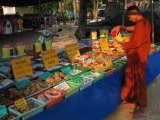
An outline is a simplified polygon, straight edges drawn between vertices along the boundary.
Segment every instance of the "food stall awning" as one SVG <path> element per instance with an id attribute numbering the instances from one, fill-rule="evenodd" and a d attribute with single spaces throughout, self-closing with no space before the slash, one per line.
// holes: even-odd
<path id="1" fill-rule="evenodd" d="M 25 6 L 38 5 L 39 3 L 42 4 L 47 2 L 60 1 L 58 0 L 0 0 L 0 6 L 9 6 L 16 7 L 21 6 Z"/>

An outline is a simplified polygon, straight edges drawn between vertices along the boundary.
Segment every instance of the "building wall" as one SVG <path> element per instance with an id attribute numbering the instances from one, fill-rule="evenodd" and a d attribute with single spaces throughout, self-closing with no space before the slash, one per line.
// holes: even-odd
<path id="1" fill-rule="evenodd" d="M 9 14 L 15 14 L 15 7 L 10 7 L 2 6 L 3 10 L 3 13 L 4 15 Z"/>
<path id="2" fill-rule="evenodd" d="M 27 7 L 15 7 L 15 12 L 18 12 L 22 17 L 24 13 L 31 13 L 28 9 Z"/>
<path id="3" fill-rule="evenodd" d="M 31 13 L 28 9 L 27 7 L 12 7 L 2 6 L 3 10 L 3 13 L 4 15 L 9 14 L 16 14 L 16 12 L 18 12 L 22 17 L 24 13 Z"/>

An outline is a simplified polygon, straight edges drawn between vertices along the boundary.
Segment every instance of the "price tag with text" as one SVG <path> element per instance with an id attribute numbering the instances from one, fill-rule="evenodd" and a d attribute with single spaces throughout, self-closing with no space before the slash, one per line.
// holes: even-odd
<path id="1" fill-rule="evenodd" d="M 109 49 L 109 47 L 108 43 L 107 38 L 102 38 L 99 40 L 102 51 L 105 51 Z"/>
<path id="2" fill-rule="evenodd" d="M 28 57 L 23 57 L 25 58 L 20 58 L 11 60 L 11 64 L 13 72 L 15 78 L 19 78 L 24 76 L 33 74 L 32 66 L 31 65 L 30 58 Z"/>
<path id="3" fill-rule="evenodd" d="M 93 69 L 101 71 L 105 71 L 105 69 L 103 65 L 104 64 L 101 64 L 93 67 L 95 68 Z"/>
<path id="4" fill-rule="evenodd" d="M 97 56 L 97 54 L 93 54 L 92 57 L 93 59 L 98 60 L 103 59 L 103 58 L 102 54 L 98 54 Z"/>
<path id="5" fill-rule="evenodd" d="M 65 49 L 67 54 L 70 59 L 76 57 L 80 56 L 80 54 L 79 50 L 77 46 L 77 43 L 75 43 L 71 44 L 65 45 Z"/>
<path id="6" fill-rule="evenodd" d="M 80 83 L 82 79 L 81 79 L 80 75 L 75 75 L 71 77 L 71 80 L 76 83 Z"/>
<path id="7" fill-rule="evenodd" d="M 62 68 L 61 71 L 66 75 L 70 74 L 72 71 L 73 70 L 69 67 L 64 67 L 66 68 Z"/>
<path id="8" fill-rule="evenodd" d="M 49 68 L 59 64 L 59 61 L 56 50 L 54 48 L 53 50 L 43 51 L 42 52 L 42 57 L 45 68 Z"/>
<path id="9" fill-rule="evenodd" d="M 39 76 L 39 78 L 43 79 L 41 80 L 46 80 L 48 77 L 52 75 L 51 73 L 47 72 L 45 72 L 45 73 Z"/>
<path id="10" fill-rule="evenodd" d="M 14 102 L 16 107 L 18 108 L 18 109 L 27 104 L 26 100 L 23 98 L 20 99 Z"/>
<path id="11" fill-rule="evenodd" d="M 29 85 L 30 81 L 29 79 L 24 79 L 26 80 L 21 80 L 14 83 L 17 88 L 19 89 L 20 88 L 24 88 L 28 83 Z"/>
<path id="12" fill-rule="evenodd" d="M 113 66 L 112 59 L 113 58 L 107 58 L 106 60 L 105 58 L 105 63 L 106 67 L 110 67 Z"/>
<path id="13" fill-rule="evenodd" d="M 1 105 L 0 108 L 0 118 L 4 116 L 4 115 L 8 115 L 5 105 Z"/>

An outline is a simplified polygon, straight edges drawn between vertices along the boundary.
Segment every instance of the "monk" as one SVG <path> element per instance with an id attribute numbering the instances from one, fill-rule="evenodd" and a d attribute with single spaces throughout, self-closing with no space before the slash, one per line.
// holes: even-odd
<path id="1" fill-rule="evenodd" d="M 148 57 L 148 55 L 150 48 L 150 35 L 151 27 L 149 21 L 142 16 L 138 7 L 134 6 L 130 6 L 127 10 L 127 16 L 131 22 L 137 23 L 133 26 L 116 26 L 113 28 L 111 32 L 115 31 L 119 32 L 119 30 L 128 31 L 132 31 L 132 34 L 130 38 L 129 42 L 121 42 L 122 45 L 124 50 L 125 50 L 127 58 L 127 61 L 125 69 L 125 78 L 121 93 L 121 96 L 122 100 L 123 100 L 130 103 L 135 103 L 136 107 L 138 108 L 140 108 L 135 111 L 131 113 L 131 116 L 135 118 L 145 116 L 145 108 L 147 105 L 147 96 L 146 87 L 145 70 Z"/>

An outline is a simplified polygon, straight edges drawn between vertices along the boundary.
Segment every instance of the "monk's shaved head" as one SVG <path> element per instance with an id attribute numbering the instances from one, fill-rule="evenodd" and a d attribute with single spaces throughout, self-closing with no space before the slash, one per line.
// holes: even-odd
<path id="1" fill-rule="evenodd" d="M 127 10 L 127 15 L 141 15 L 141 13 L 138 7 L 136 6 L 130 6 Z"/>

